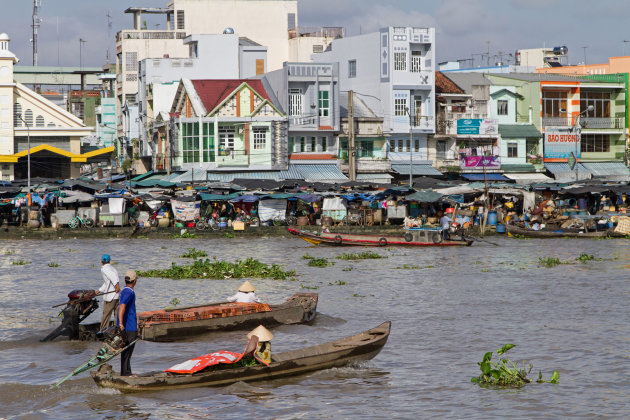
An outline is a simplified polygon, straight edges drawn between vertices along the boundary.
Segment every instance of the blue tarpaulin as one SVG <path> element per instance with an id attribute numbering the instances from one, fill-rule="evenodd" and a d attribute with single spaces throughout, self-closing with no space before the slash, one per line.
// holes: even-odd
<path id="1" fill-rule="evenodd" d="M 508 181 L 510 180 L 501 174 L 495 173 L 488 173 L 484 175 L 483 173 L 466 173 L 461 176 L 470 181 L 484 181 L 484 176 L 487 181 Z"/>
<path id="2" fill-rule="evenodd" d="M 250 203 L 257 202 L 259 199 L 259 197 L 255 195 L 243 195 L 238 197 L 237 197 L 230 200 L 231 203 L 239 203 L 237 202 Z"/>

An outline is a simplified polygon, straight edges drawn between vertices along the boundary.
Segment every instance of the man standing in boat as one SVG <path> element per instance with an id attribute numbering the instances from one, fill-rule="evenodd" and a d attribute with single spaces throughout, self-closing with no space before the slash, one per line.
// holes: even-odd
<path id="1" fill-rule="evenodd" d="M 447 213 L 444 213 L 442 217 L 440 218 L 440 222 L 442 229 L 443 239 L 448 241 L 449 237 L 449 232 L 451 219 L 447 214 Z M 447 211 L 448 212 L 449 208 Z"/>
<path id="2" fill-rule="evenodd" d="M 121 292 L 117 320 L 117 325 L 121 330 L 122 335 L 125 345 L 129 347 L 121 353 L 121 376 L 132 376 L 130 361 L 135 345 L 128 346 L 137 338 L 138 333 L 135 300 L 136 296 L 134 290 L 137 280 L 137 273 L 133 270 L 128 270 L 125 274 L 125 280 L 126 286 Z"/>
<path id="3" fill-rule="evenodd" d="M 108 328 L 112 313 L 116 313 L 119 301 L 119 296 L 120 288 L 119 284 L 120 280 L 117 270 L 111 264 L 111 256 L 105 253 L 101 258 L 102 265 L 101 272 L 103 279 L 103 284 L 97 292 L 97 295 L 103 294 L 103 312 L 100 327 L 101 331 Z"/>
<path id="4" fill-rule="evenodd" d="M 261 300 L 256 296 L 255 292 L 256 288 L 248 281 L 245 281 L 239 288 L 236 294 L 227 298 L 227 302 L 248 303 L 261 303 Z"/>

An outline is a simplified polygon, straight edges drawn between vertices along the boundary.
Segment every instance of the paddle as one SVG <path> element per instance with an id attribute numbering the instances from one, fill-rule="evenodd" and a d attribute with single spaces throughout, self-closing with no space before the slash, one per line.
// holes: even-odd
<path id="1" fill-rule="evenodd" d="M 496 246 L 500 246 L 501 245 L 482 239 L 471 236 L 469 237 L 473 239 L 473 240 L 483 242 Z"/>

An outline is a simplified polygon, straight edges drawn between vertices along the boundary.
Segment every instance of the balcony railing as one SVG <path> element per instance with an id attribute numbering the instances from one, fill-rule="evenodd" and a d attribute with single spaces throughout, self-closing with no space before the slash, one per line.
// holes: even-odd
<path id="1" fill-rule="evenodd" d="M 418 116 L 416 115 L 412 117 L 413 124 L 414 122 L 414 127 L 423 128 L 430 128 L 433 126 L 434 116 Z"/>
<path id="2" fill-rule="evenodd" d="M 484 113 L 464 112 L 446 112 L 446 119 L 454 121 L 454 124 L 456 124 L 455 120 L 456 121 L 460 119 L 484 119 L 488 118 L 488 115 Z"/>
<path id="3" fill-rule="evenodd" d="M 290 127 L 301 126 L 315 126 L 317 123 L 317 117 L 315 116 L 290 116 L 289 119 L 289 125 Z"/>
<path id="4" fill-rule="evenodd" d="M 547 117 L 542 119 L 543 123 L 543 126 L 557 126 L 570 127 L 574 125 L 574 122 L 578 122 L 583 129 L 621 129 L 625 128 L 625 119 L 618 117 L 607 117 L 603 118 L 589 117 L 583 117 L 576 121 L 575 119 L 567 117 Z"/>
<path id="5" fill-rule="evenodd" d="M 186 36 L 186 32 L 168 31 L 136 30 L 124 30 L 117 33 L 116 36 L 116 41 L 118 42 L 125 39 L 141 39 L 145 40 L 152 39 L 161 39 L 165 40 L 172 39 L 184 39 Z"/>

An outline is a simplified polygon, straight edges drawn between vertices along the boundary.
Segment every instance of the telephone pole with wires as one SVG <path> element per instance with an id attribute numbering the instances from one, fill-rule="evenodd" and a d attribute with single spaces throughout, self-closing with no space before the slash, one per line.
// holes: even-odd
<path id="1" fill-rule="evenodd" d="M 33 66 L 38 66 L 38 46 L 37 48 L 38 31 L 40 27 L 40 23 L 43 21 L 38 17 L 38 11 L 41 6 L 41 0 L 33 0 L 33 4 L 32 27 L 33 32 L 32 35 L 33 61 Z"/>

